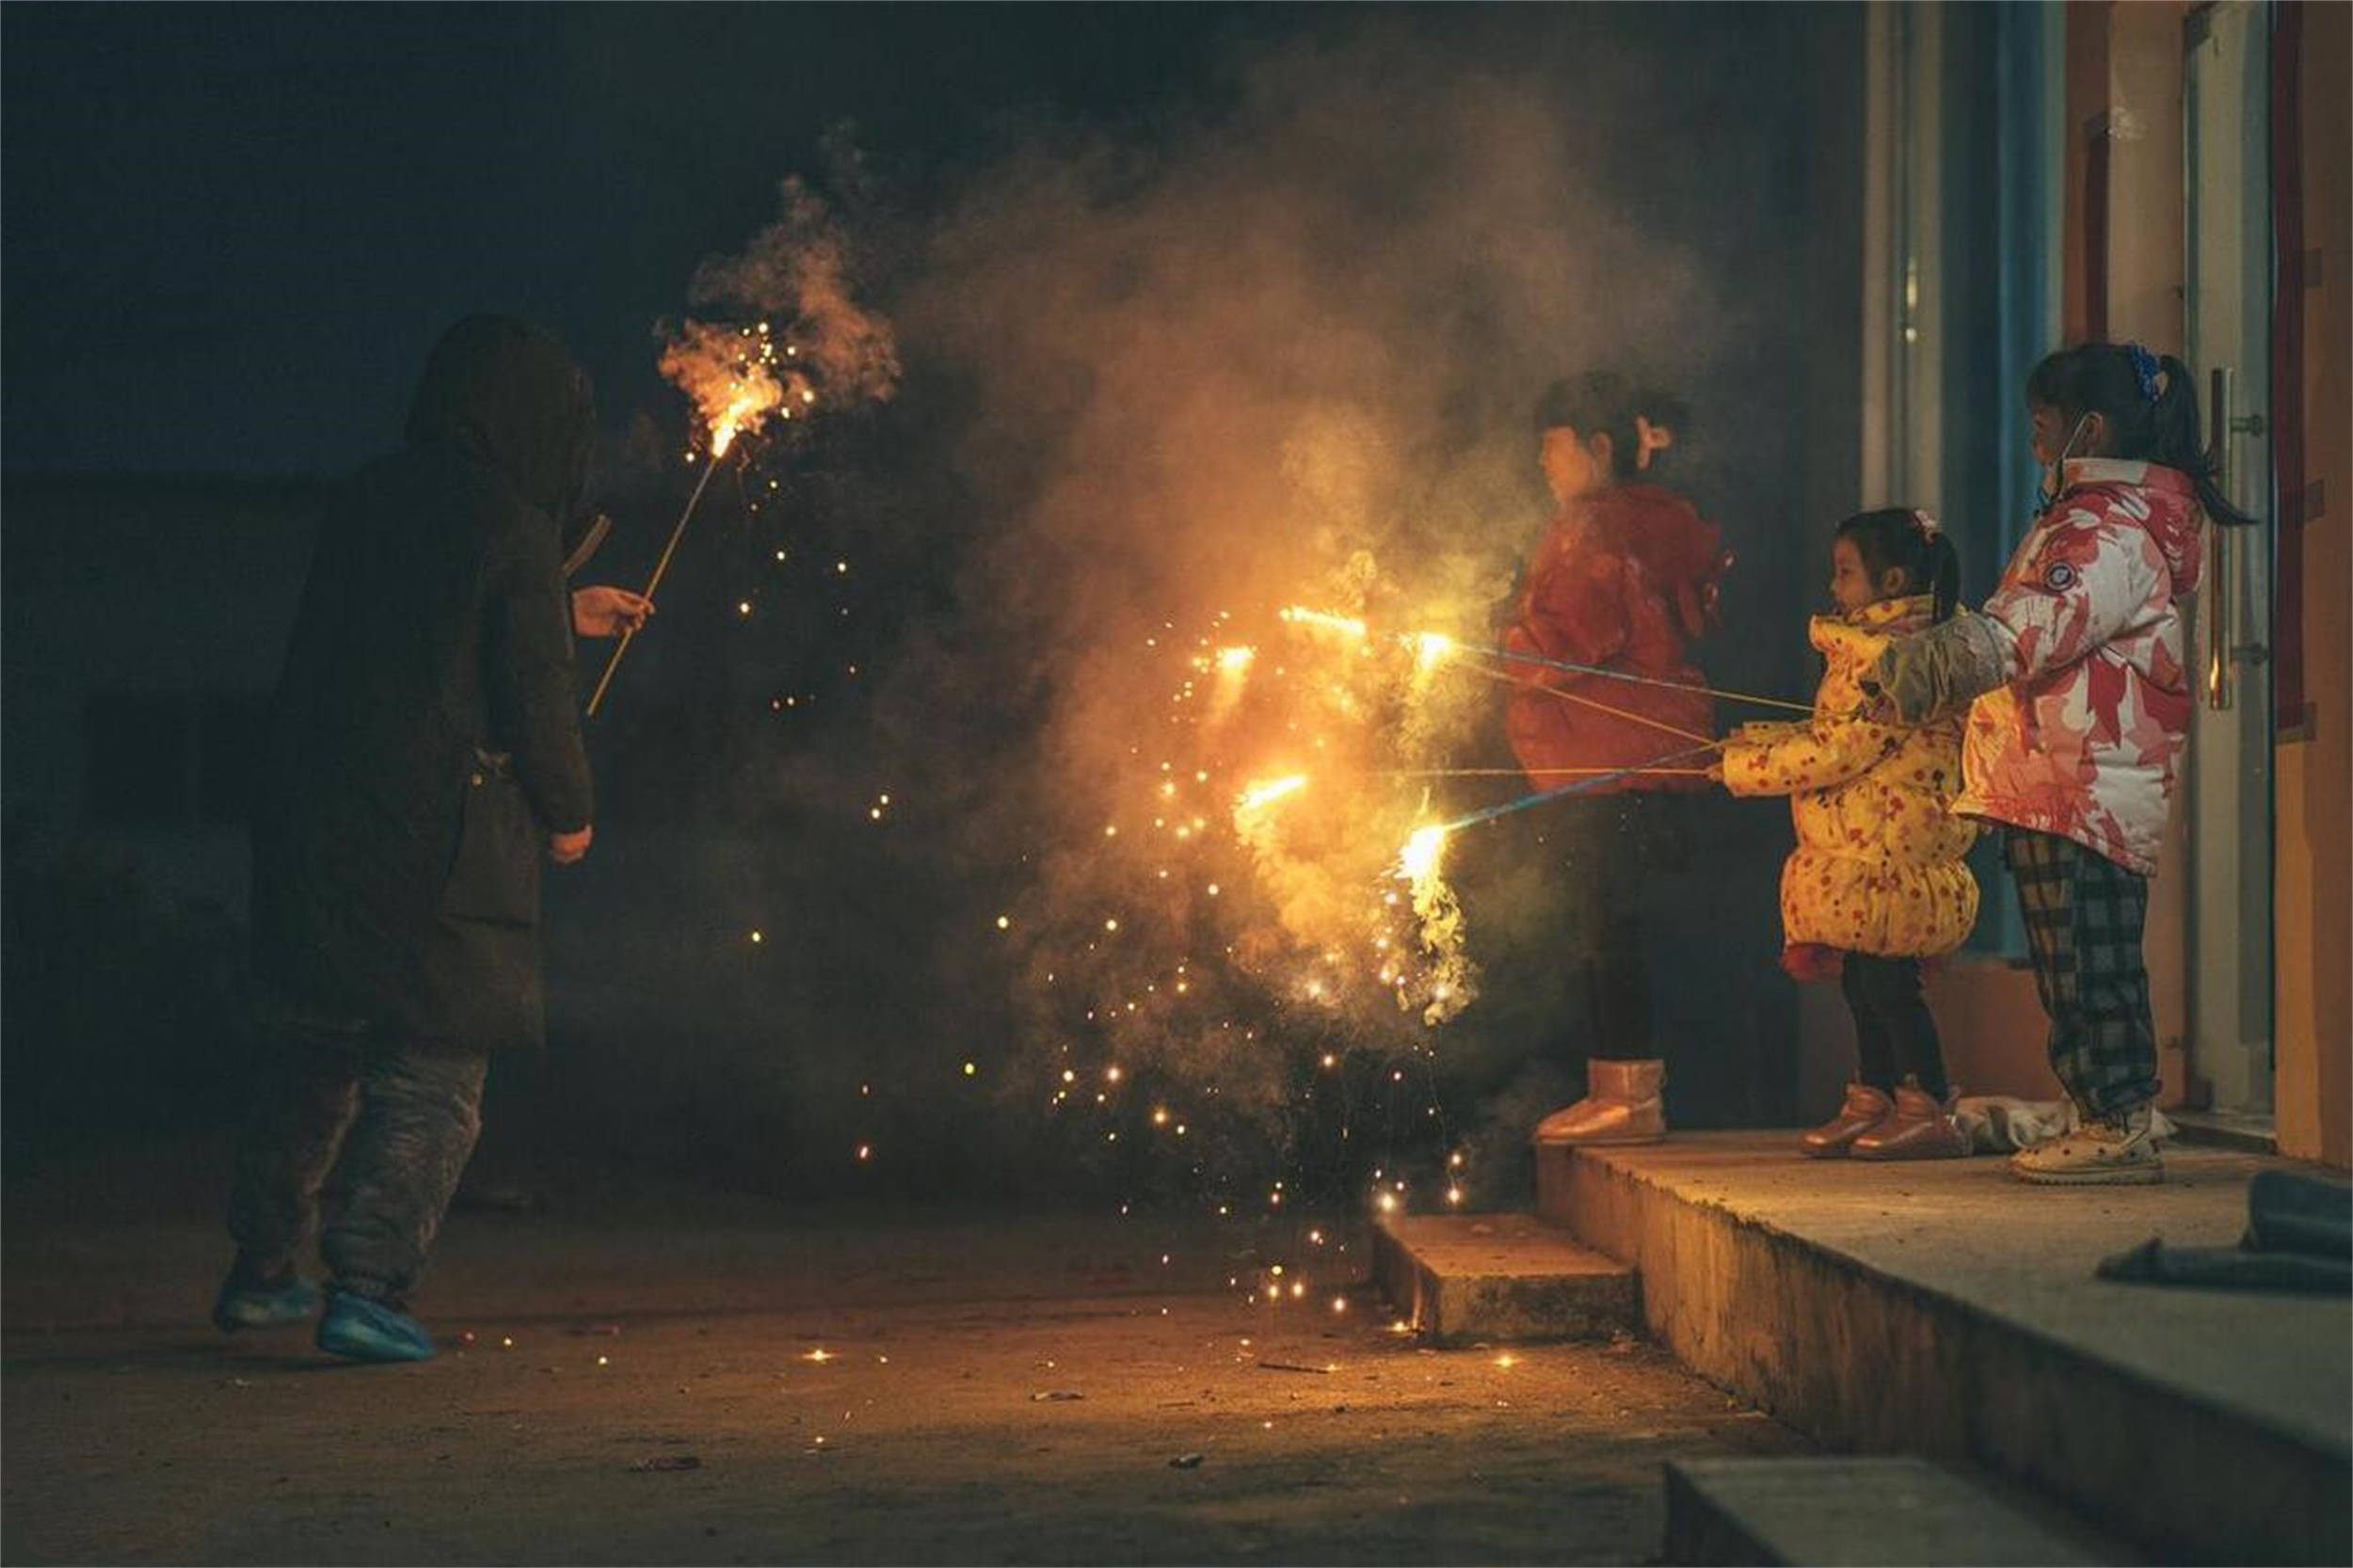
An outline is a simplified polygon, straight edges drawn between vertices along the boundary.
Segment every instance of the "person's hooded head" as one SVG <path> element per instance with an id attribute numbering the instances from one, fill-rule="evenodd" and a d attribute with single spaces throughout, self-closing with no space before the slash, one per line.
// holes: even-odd
<path id="1" fill-rule="evenodd" d="M 482 312 L 461 319 L 443 335 L 428 358 L 408 415 L 407 439 L 411 446 L 453 445 L 497 468 L 522 498 L 556 521 L 568 550 L 589 522 L 586 504 L 594 430 L 593 396 L 588 376 L 558 340 L 544 330 L 514 317 Z"/>

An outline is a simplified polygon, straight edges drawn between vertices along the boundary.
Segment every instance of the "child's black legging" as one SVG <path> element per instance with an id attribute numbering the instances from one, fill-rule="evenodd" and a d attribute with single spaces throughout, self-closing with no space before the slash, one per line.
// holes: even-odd
<path id="1" fill-rule="evenodd" d="M 1910 1074 L 1929 1095 L 1942 1100 L 1949 1091 L 1935 1023 L 1923 997 L 1920 961 L 1916 958 L 1894 958 L 1849 952 L 1843 958 L 1842 989 L 1855 1024 L 1861 1081 L 1889 1093 Z"/>

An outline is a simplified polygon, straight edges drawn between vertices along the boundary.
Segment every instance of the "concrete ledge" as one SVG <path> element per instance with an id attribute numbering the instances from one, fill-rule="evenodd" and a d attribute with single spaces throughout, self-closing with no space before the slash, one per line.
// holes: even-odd
<path id="1" fill-rule="evenodd" d="M 1603 1338 L 1639 1326 L 1638 1292 L 1632 1269 L 1574 1241 L 1566 1232 L 1526 1214 L 1385 1217 L 1374 1231 L 1374 1277 L 1418 1333 L 1439 1345 L 1473 1341 Z"/>
<path id="2" fill-rule="evenodd" d="M 2001 1568 L 2115 1562 L 2130 1559 L 2041 1523 L 1992 1492 L 1948 1470 L 1913 1457 L 1680 1460 L 1666 1463 L 1667 1521 L 1663 1561 L 1676 1565 L 1807 1564 L 1829 1568 L 1865 1568 L 1884 1564 Z"/>
<path id="3" fill-rule="evenodd" d="M 2168 1150 L 2168 1185 L 2135 1189 L 2033 1189 L 2012 1181 L 1997 1159 L 1882 1166 L 1797 1158 L 1785 1134 L 1688 1134 L 1644 1149 L 1538 1151 L 1541 1213 L 1640 1271 L 1644 1319 L 1652 1334 L 1692 1368 L 1834 1448 L 1922 1455 L 2016 1480 L 2164 1560 L 2344 1563 L 2353 1555 L 2353 1304 L 2335 1299 L 2170 1289 L 2100 1281 L 2090 1275 L 2096 1258 L 2158 1234 L 2180 1243 L 2230 1244 L 2243 1227 L 2245 1180 L 2266 1160 L 2217 1151 Z"/>

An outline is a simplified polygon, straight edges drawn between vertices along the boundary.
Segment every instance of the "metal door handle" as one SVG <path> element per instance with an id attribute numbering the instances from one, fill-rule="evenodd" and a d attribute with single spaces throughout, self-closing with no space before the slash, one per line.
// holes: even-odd
<path id="1" fill-rule="evenodd" d="M 2228 711 L 2233 706 L 2232 607 L 2233 603 L 2231 529 L 2209 520 L 2210 558 L 2203 616 L 2206 632 L 2206 702 L 2212 711 Z M 2226 488 L 2231 423 L 2229 412 L 2233 377 L 2229 367 L 2215 367 L 2210 373 L 2208 460 L 2217 488 Z"/>

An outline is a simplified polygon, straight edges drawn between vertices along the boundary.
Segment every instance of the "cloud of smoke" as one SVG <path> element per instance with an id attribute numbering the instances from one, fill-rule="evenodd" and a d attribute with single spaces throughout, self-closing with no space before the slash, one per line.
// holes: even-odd
<path id="1" fill-rule="evenodd" d="M 888 400 L 897 390 L 901 367 L 891 325 L 856 298 L 846 233 L 828 204 L 796 175 L 780 185 L 781 216 L 738 254 L 708 258 L 697 267 L 688 291 L 692 305 L 722 313 L 723 322 L 693 318 L 661 327 L 660 372 L 695 402 L 713 456 L 724 456 L 739 434 L 760 429 L 771 418 L 788 422 L 825 410 Z"/>
<path id="2" fill-rule="evenodd" d="M 1662 344 L 1718 308 L 1698 264 L 1625 216 L 1601 165 L 1619 106 L 1602 96 L 1567 101 L 1553 72 L 1486 44 L 1451 53 L 1422 24 L 1397 24 L 1340 44 L 1294 43 L 1241 67 L 1226 109 L 1138 141 L 1082 132 L 1037 136 L 965 186 L 896 311 L 911 343 L 971 390 L 955 463 L 986 526 L 959 585 L 967 632 L 1001 654 L 993 678 L 1044 702 L 1034 741 L 998 753 L 961 853 L 1006 873 L 1006 938 L 1021 953 L 1026 1063 L 1012 1078 L 1103 1144 L 1195 1135 L 1211 1114 L 1278 1135 L 1350 1060 L 1414 1100 L 1474 991 L 1482 934 L 1443 885 L 1396 874 L 1413 830 L 1516 783 L 1405 776 L 1511 761 L 1494 722 L 1500 688 L 1425 633 L 1484 646 L 1516 558 L 1545 520 L 1526 409 L 1545 381 L 1583 367 L 1657 364 Z M 912 670 L 885 706 L 937 703 L 941 670 Z M 1291 605 L 1365 623 L 1364 635 L 1281 613 Z M 1276 799 L 1257 792 L 1294 775 L 1308 781 Z"/>
<path id="3" fill-rule="evenodd" d="M 795 345 L 819 395 L 829 400 L 878 401 L 889 398 L 899 383 L 900 364 L 895 337 L 889 323 L 862 304 L 856 296 L 848 238 L 831 207 L 797 175 L 781 183 L 779 218 L 760 232 L 740 254 L 707 259 L 697 269 L 689 288 L 692 305 L 717 308 L 731 315 L 768 318 Z"/>

